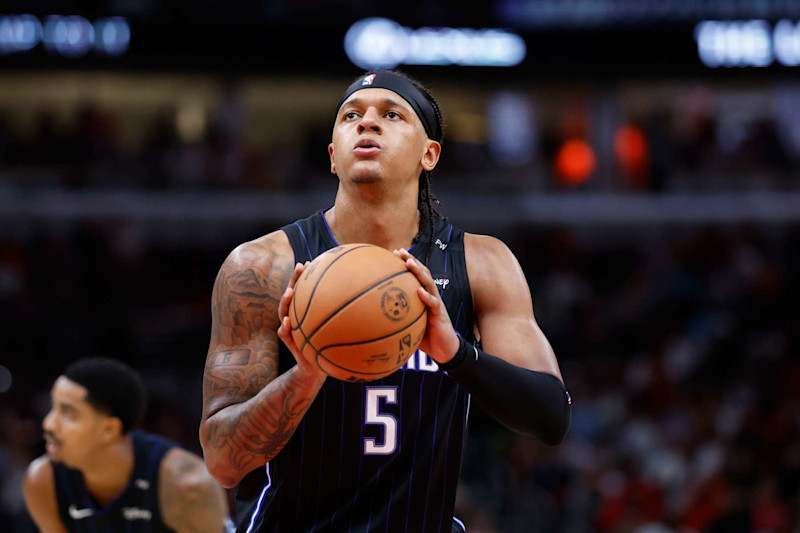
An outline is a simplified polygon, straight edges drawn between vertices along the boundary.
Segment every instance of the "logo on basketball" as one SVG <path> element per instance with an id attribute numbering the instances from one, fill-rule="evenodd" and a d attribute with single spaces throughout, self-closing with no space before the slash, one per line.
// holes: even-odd
<path id="1" fill-rule="evenodd" d="M 394 321 L 399 321 L 404 319 L 408 314 L 410 310 L 408 299 L 405 292 L 401 289 L 397 287 L 392 287 L 383 292 L 381 303 L 382 311 L 387 318 Z"/>

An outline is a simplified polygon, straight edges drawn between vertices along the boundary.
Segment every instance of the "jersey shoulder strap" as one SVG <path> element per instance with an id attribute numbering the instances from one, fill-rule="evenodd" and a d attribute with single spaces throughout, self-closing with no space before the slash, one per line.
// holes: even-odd
<path id="1" fill-rule="evenodd" d="M 179 445 L 164 437 L 139 430 L 133 430 L 131 433 L 133 440 L 136 457 L 133 475 L 134 478 L 139 477 L 150 480 L 150 479 L 157 480 L 159 467 L 165 455 L 173 448 Z"/>
<path id="2" fill-rule="evenodd" d="M 323 209 L 304 219 L 296 221 L 281 228 L 287 235 L 295 255 L 295 262 L 311 261 L 322 253 L 338 245 L 332 235 L 323 214 Z"/>

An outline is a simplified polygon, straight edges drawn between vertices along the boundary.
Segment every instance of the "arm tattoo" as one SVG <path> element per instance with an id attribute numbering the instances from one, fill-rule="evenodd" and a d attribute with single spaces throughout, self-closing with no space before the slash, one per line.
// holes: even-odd
<path id="1" fill-rule="evenodd" d="M 285 446 L 313 400 L 301 389 L 302 383 L 295 383 L 291 374 L 287 373 L 274 381 L 270 387 L 263 390 L 254 400 L 258 400 L 255 405 L 241 404 L 230 409 L 209 430 L 209 445 L 216 449 L 227 448 L 227 459 L 233 468 L 239 471 L 247 471 L 272 459 Z"/>
<path id="2" fill-rule="evenodd" d="M 281 340 L 277 337 L 279 302 L 293 272 L 293 258 L 280 253 L 273 241 L 266 240 L 247 245 L 227 260 L 219 272 L 212 297 L 213 322 L 210 348 L 204 375 L 204 448 L 206 455 L 240 473 L 246 472 L 269 461 L 285 446 L 316 395 L 316 389 L 312 390 L 290 371 L 278 378 L 278 353 Z"/>

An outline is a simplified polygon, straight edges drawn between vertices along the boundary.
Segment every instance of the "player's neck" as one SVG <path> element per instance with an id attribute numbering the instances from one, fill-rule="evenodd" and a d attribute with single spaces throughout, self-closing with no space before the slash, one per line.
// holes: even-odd
<path id="1" fill-rule="evenodd" d="M 105 505 L 117 498 L 129 483 L 133 472 L 135 456 L 132 437 L 127 436 L 120 441 L 106 450 L 96 455 L 91 466 L 81 469 L 87 490 L 99 504 Z"/>
<path id="2" fill-rule="evenodd" d="M 409 197 L 382 201 L 366 200 L 346 195 L 340 190 L 337 195 L 334 207 L 325 213 L 326 219 L 336 241 L 341 244 L 364 242 L 376 245 L 391 250 L 399 248 L 409 248 L 417 235 L 420 221 L 416 195 L 411 202 Z"/>

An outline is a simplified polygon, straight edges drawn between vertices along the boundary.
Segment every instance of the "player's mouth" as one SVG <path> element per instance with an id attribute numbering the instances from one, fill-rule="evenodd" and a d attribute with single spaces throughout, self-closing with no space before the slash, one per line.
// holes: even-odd
<path id="1" fill-rule="evenodd" d="M 45 433 L 44 435 L 46 452 L 49 454 L 53 454 L 57 452 L 61 447 L 61 442 L 57 439 L 50 433 Z"/>
<path id="2" fill-rule="evenodd" d="M 371 139 L 365 138 L 358 141 L 355 146 L 353 151 L 359 155 L 365 156 L 377 154 L 381 149 L 380 144 Z"/>

